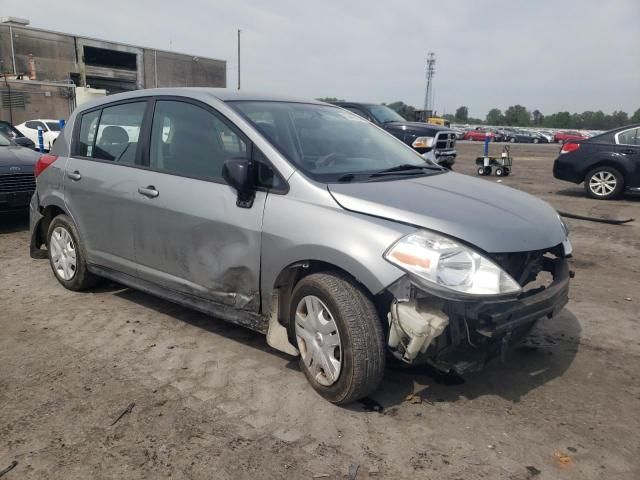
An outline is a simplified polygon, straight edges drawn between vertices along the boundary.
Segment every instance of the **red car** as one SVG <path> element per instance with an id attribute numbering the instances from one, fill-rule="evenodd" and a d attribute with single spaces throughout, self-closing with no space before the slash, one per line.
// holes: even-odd
<path id="1" fill-rule="evenodd" d="M 464 134 L 463 139 L 464 140 L 480 141 L 484 141 L 487 135 L 490 137 L 491 141 L 496 141 L 496 134 L 492 131 L 487 132 L 479 130 L 469 130 Z"/>
<path id="2" fill-rule="evenodd" d="M 584 140 L 588 138 L 588 137 L 576 131 L 563 131 L 557 132 L 554 136 L 554 142 L 563 144 L 568 141 L 575 140 Z"/>

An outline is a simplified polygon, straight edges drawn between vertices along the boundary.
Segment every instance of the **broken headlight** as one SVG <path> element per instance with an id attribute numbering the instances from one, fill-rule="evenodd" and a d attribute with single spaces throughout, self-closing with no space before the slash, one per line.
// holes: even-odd
<path id="1" fill-rule="evenodd" d="M 395 265 L 410 273 L 439 290 L 443 289 L 466 295 L 492 295 L 513 294 L 521 291 L 521 287 L 511 276 L 492 261 L 470 248 L 452 239 L 427 231 L 420 231 L 410 234 L 400 239 L 384 254 L 384 258 Z"/>

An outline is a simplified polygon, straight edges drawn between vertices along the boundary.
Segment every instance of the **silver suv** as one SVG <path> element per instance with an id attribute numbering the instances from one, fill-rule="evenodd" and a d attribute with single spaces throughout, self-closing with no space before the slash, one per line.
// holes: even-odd
<path id="1" fill-rule="evenodd" d="M 447 171 L 424 158 L 390 134 L 345 109 L 318 102 L 278 98 L 212 89 L 187 88 L 144 90 L 110 96 L 76 109 L 49 155 L 43 155 L 36 166 L 37 190 L 31 201 L 31 250 L 34 257 L 44 245 L 56 279 L 69 290 L 85 290 L 106 278 L 267 334 L 268 345 L 300 357 L 300 366 L 314 389 L 332 403 L 348 403 L 372 393 L 382 380 L 387 351 L 405 363 L 428 363 L 439 369 L 461 373 L 480 368 L 491 358 L 503 356 L 541 317 L 554 315 L 567 302 L 569 274 L 566 258 L 572 253 L 565 226 L 555 211 L 543 201 L 507 187 Z"/>

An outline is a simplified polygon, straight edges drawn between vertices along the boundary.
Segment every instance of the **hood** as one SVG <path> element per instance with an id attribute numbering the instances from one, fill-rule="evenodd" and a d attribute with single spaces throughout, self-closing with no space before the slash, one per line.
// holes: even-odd
<path id="1" fill-rule="evenodd" d="M 0 147 L 0 173 L 29 173 L 33 172 L 35 164 L 39 158 L 40 154 L 30 149 L 18 146 L 10 146 L 6 147 Z"/>
<path id="2" fill-rule="evenodd" d="M 449 128 L 420 122 L 390 122 L 383 125 L 384 129 L 389 131 L 411 133 L 420 136 L 435 136 L 438 132 L 451 130 Z"/>
<path id="3" fill-rule="evenodd" d="M 455 237 L 490 253 L 518 252 L 547 249 L 565 241 L 566 235 L 557 213 L 549 204 L 529 194 L 501 185 L 451 172 L 416 178 L 403 178 L 399 180 L 348 184 L 329 184 L 328 189 L 339 205 L 348 210 L 414 225 Z"/>

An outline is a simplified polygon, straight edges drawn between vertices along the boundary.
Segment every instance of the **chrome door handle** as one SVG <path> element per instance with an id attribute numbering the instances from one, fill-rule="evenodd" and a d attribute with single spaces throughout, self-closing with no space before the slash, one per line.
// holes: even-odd
<path id="1" fill-rule="evenodd" d="M 71 180 L 77 181 L 81 179 L 82 178 L 80 173 L 77 170 L 73 172 L 68 172 L 67 175 Z"/>
<path id="2" fill-rule="evenodd" d="M 151 186 L 145 187 L 147 188 L 140 187 L 138 188 L 138 192 L 142 195 L 143 195 L 149 198 L 155 198 L 159 196 L 159 191 L 154 188 L 156 187 L 149 185 Z"/>

